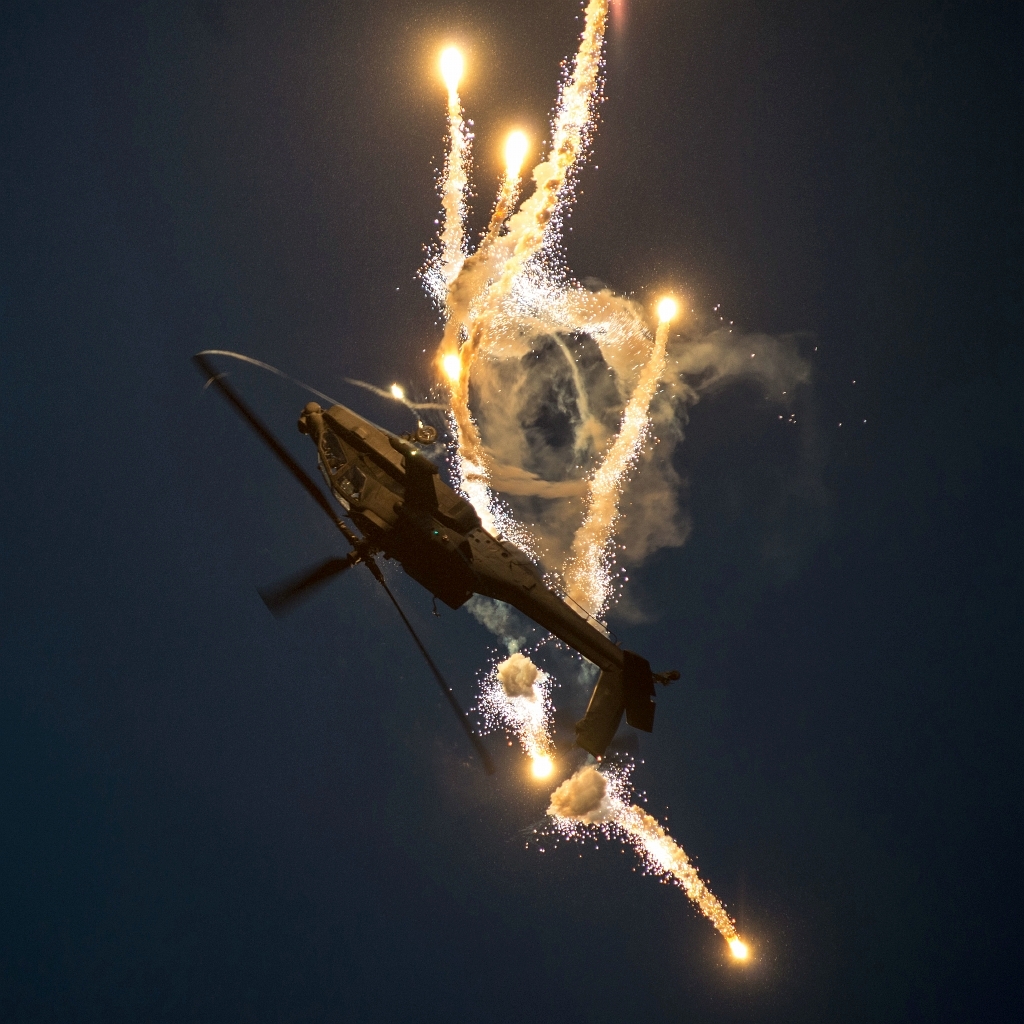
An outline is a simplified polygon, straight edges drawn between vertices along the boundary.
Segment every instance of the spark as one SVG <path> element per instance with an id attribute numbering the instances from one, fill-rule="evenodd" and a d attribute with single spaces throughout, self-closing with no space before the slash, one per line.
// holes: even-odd
<path id="1" fill-rule="evenodd" d="M 538 668 L 529 657 L 518 651 L 495 666 L 483 680 L 476 705 L 484 720 L 485 733 L 502 729 L 516 737 L 527 756 L 531 759 L 533 775 L 539 779 L 547 777 L 553 770 L 553 743 L 551 738 L 553 721 L 553 704 L 550 696 L 552 685 L 550 677 Z"/>
<path id="2" fill-rule="evenodd" d="M 405 401 L 405 393 L 403 388 L 398 383 L 393 383 L 390 388 L 391 395 L 397 400 L 401 401 Z"/>

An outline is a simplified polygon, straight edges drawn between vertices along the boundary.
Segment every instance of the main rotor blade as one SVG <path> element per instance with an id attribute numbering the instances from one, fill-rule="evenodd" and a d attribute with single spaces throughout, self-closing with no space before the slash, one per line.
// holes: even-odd
<path id="1" fill-rule="evenodd" d="M 358 563 L 359 559 L 353 553 L 344 558 L 334 557 L 326 560 L 300 576 L 294 577 L 272 588 L 258 589 L 258 593 L 270 612 L 277 617 L 281 617 L 302 601 L 312 596 L 316 590 L 341 573 Z"/>
<path id="2" fill-rule="evenodd" d="M 366 558 L 365 563 L 387 594 L 427 663 L 437 683 L 456 715 L 463 729 L 479 756 L 487 774 L 492 775 L 496 772 L 493 762 L 486 748 L 480 738 L 473 730 L 470 722 L 453 691 L 446 681 L 388 586 L 380 569 L 372 558 Z"/>
<path id="3" fill-rule="evenodd" d="M 253 429 L 327 515 L 354 548 L 361 545 L 360 539 L 335 512 L 323 492 L 223 378 L 212 366 L 203 353 L 193 356 L 195 363 Z M 362 559 L 387 594 L 426 661 L 434 677 L 479 756 L 487 773 L 494 774 L 495 768 L 487 750 L 478 736 L 473 732 L 471 724 L 451 688 L 446 681 L 389 588 L 380 569 L 372 557 L 368 555 Z M 328 569 L 328 563 L 324 563 L 305 579 L 296 581 L 285 588 L 281 593 L 292 594 L 298 586 L 298 593 L 309 587 L 314 587 L 347 567 Z M 321 572 L 327 573 L 323 578 L 318 577 Z M 268 595 L 273 599 L 278 593 Z M 330 561 L 347 562 L 339 559 Z"/>
<path id="4" fill-rule="evenodd" d="M 217 372 L 202 353 L 193 357 L 196 364 L 212 383 L 247 422 L 331 520 L 354 547 L 360 540 L 335 511 L 326 497 L 314 481 L 294 459 L 269 430 L 224 379 L 224 375 Z"/>

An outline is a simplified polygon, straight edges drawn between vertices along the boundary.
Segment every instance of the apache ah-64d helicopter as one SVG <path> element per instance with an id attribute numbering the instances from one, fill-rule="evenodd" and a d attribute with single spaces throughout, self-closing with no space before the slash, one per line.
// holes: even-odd
<path id="1" fill-rule="evenodd" d="M 304 406 L 297 429 L 316 444 L 319 469 L 352 525 L 348 524 L 308 473 L 295 461 L 210 362 L 209 356 L 228 353 L 202 352 L 193 358 L 201 371 L 243 417 L 334 523 L 352 548 L 345 557 L 331 557 L 298 578 L 259 594 L 273 613 L 280 614 L 337 575 L 360 563 L 366 566 L 394 604 L 489 773 L 494 773 L 491 759 L 451 690 L 389 589 L 374 555 L 397 561 L 406 573 L 454 610 L 476 594 L 508 603 L 601 669 L 585 715 L 576 725 L 576 744 L 596 757 L 603 757 L 625 714 L 628 725 L 650 733 L 654 725 L 654 682 L 666 684 L 679 677 L 677 672 L 653 673 L 647 660 L 614 644 L 601 624 L 575 609 L 547 586 L 529 557 L 511 543 L 484 530 L 474 507 L 442 480 L 435 465 L 415 446 L 436 442 L 437 431 L 426 424 L 403 436 L 392 434 L 337 403 L 326 410 L 314 401 Z"/>

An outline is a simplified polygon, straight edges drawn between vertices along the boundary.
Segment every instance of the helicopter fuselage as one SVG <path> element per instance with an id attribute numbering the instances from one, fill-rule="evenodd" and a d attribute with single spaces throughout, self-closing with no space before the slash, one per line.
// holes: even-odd
<path id="1" fill-rule="evenodd" d="M 475 594 L 505 602 L 545 628 L 602 670 L 585 718 L 577 725 L 577 743 L 599 756 L 604 752 L 625 712 L 631 725 L 649 731 L 654 723 L 653 678 L 648 662 L 614 644 L 600 623 L 579 613 L 548 586 L 530 558 L 515 545 L 486 531 L 472 505 L 442 480 L 435 465 L 409 440 L 387 432 L 338 404 L 325 411 L 316 403 L 308 403 L 299 420 L 299 430 L 316 442 L 321 470 L 334 495 L 373 549 L 398 562 L 411 577 L 451 608 L 458 608 Z"/>

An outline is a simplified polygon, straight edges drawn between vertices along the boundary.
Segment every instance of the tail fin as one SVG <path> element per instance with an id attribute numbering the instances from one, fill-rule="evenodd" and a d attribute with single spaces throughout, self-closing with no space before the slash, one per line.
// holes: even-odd
<path id="1" fill-rule="evenodd" d="M 626 651 L 623 667 L 603 671 L 598 679 L 584 718 L 576 725 L 577 744 L 596 757 L 602 757 L 615 734 L 624 712 L 629 726 L 648 732 L 652 731 L 655 711 L 653 676 L 648 662 L 636 654 Z"/>

